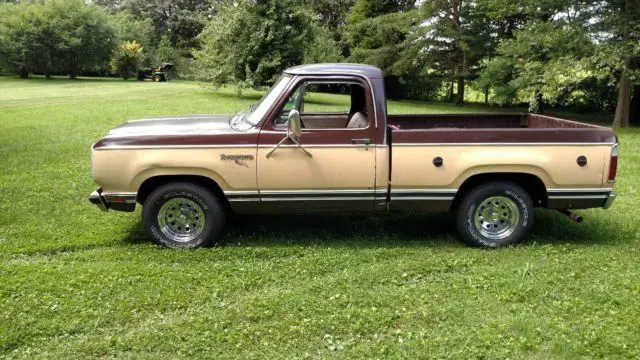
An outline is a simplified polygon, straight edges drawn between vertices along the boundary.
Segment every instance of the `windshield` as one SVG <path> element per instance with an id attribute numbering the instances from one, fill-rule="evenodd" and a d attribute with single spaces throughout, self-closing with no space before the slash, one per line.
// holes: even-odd
<path id="1" fill-rule="evenodd" d="M 291 77 L 290 75 L 283 75 L 271 88 L 262 98 L 258 103 L 254 105 L 253 110 L 248 116 L 246 116 L 245 120 L 255 126 L 262 120 L 270 108 L 279 96 L 285 89 L 288 84 Z"/>

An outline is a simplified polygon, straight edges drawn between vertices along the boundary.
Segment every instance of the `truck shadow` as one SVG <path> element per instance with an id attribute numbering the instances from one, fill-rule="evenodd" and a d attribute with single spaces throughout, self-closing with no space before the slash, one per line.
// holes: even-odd
<path id="1" fill-rule="evenodd" d="M 218 246 L 258 246 L 265 247 L 319 245 L 337 247 L 422 247 L 426 246 L 439 247 L 465 247 L 456 232 L 454 215 L 450 214 L 392 214 L 394 215 L 365 216 L 319 216 L 303 215 L 263 216 L 237 216 L 230 220 Z M 537 210 L 534 227 L 523 243 L 524 246 L 558 244 L 609 245 L 617 243 L 623 235 L 615 222 L 587 218 L 584 222 L 579 224 L 556 212 L 545 210 Z M 122 241 L 133 245 L 151 242 L 138 223 Z"/>

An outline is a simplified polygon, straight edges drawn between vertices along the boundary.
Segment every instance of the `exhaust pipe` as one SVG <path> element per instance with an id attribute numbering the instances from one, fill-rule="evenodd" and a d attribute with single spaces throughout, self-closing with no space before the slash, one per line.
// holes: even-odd
<path id="1" fill-rule="evenodd" d="M 575 213 L 565 209 L 566 210 L 557 210 L 561 213 L 567 216 L 572 220 L 578 223 L 580 223 L 583 221 L 583 217 Z"/>

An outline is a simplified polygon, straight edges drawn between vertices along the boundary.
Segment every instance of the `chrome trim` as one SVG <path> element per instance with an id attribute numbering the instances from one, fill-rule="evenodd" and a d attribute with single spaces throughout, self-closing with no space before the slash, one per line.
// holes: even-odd
<path id="1" fill-rule="evenodd" d="M 255 198 L 231 198 L 227 200 L 230 202 L 259 202 L 260 200 L 261 199 L 257 197 Z"/>
<path id="2" fill-rule="evenodd" d="M 603 209 L 609 209 L 612 205 L 617 196 L 617 194 L 616 192 L 612 192 L 608 195 L 607 199 L 603 205 Z"/>
<path id="3" fill-rule="evenodd" d="M 133 192 L 108 193 L 102 192 L 102 196 L 105 200 L 106 201 L 110 203 L 110 199 L 118 197 L 123 198 L 125 198 L 125 201 L 121 203 L 124 203 L 129 204 L 136 203 L 137 193 Z"/>
<path id="4" fill-rule="evenodd" d="M 97 206 L 101 211 L 108 211 L 108 206 L 105 200 L 101 195 L 101 193 L 102 189 L 99 189 L 92 192 L 89 197 L 89 201 L 93 204 Z"/>
<path id="5" fill-rule="evenodd" d="M 382 147 L 386 147 L 386 145 L 376 145 L 372 144 L 368 145 L 364 144 L 306 144 L 302 142 L 300 143 L 306 148 L 363 148 Z M 297 145 L 288 144 L 284 144 L 279 146 L 282 148 L 297 148 Z M 268 145 L 264 144 L 260 144 L 262 145 L 258 145 L 258 148 L 272 148 L 273 144 Z"/>
<path id="6" fill-rule="evenodd" d="M 448 197 L 428 196 L 413 196 L 399 197 L 395 197 L 391 194 L 391 200 L 397 201 L 406 200 L 414 200 L 412 201 L 419 200 L 442 200 L 451 201 L 455 198 L 452 196 Z"/>
<path id="7" fill-rule="evenodd" d="M 391 190 L 391 194 L 417 193 L 434 194 L 441 194 L 439 193 L 446 194 L 453 194 L 457 193 L 458 189 L 426 189 L 422 188 L 412 189 L 396 189 L 392 188 Z"/>
<path id="8" fill-rule="evenodd" d="M 141 149 L 168 149 L 172 148 L 177 149 L 205 149 L 228 148 L 256 148 L 258 145 L 108 145 L 101 147 L 93 149 L 97 151 L 108 150 L 118 150 Z"/>
<path id="9" fill-rule="evenodd" d="M 548 196 L 548 199 L 552 200 L 563 199 L 603 199 L 607 198 L 607 195 L 566 195 L 562 196 Z"/>
<path id="10" fill-rule="evenodd" d="M 289 198 L 288 196 L 283 198 L 262 198 L 262 201 L 266 202 L 279 201 L 352 201 L 356 200 L 371 201 L 375 200 L 374 197 L 293 197 Z"/>
<path id="11" fill-rule="evenodd" d="M 319 190 L 261 190 L 260 193 L 262 195 L 270 195 L 293 194 L 343 194 L 366 193 L 375 193 L 375 189 L 339 189 Z"/>
<path id="12" fill-rule="evenodd" d="M 612 143 L 570 143 L 566 142 L 552 143 L 553 142 L 545 143 L 524 143 L 526 142 L 519 143 L 516 142 L 512 143 L 432 143 L 410 144 L 412 143 L 391 144 L 394 146 L 455 146 L 578 146 L 609 145 Z"/>
<path id="13" fill-rule="evenodd" d="M 431 146 L 499 146 L 584 146 L 605 145 L 609 146 L 614 143 L 602 142 L 604 143 L 570 143 L 566 142 L 562 143 L 551 143 L 553 142 L 545 143 L 544 142 L 538 143 L 532 143 L 528 142 L 516 143 L 517 142 L 509 143 L 489 143 L 485 142 L 471 143 L 398 143 L 392 142 L 391 146 L 406 147 Z"/>
<path id="14" fill-rule="evenodd" d="M 259 191 L 255 190 L 250 190 L 248 191 L 224 191 L 224 194 L 227 195 L 259 195 Z"/>
<path id="15" fill-rule="evenodd" d="M 582 192 L 610 192 L 614 189 L 610 188 L 550 188 L 546 190 L 548 193 L 553 192 L 577 192 L 575 193 Z"/>

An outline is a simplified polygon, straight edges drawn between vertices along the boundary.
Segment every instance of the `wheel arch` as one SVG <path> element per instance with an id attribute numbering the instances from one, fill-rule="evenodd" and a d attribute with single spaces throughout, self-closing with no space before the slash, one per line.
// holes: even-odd
<path id="1" fill-rule="evenodd" d="M 160 186 L 172 183 L 178 183 L 182 182 L 189 183 L 193 183 L 201 186 L 211 191 L 214 196 L 218 199 L 227 212 L 231 209 L 228 201 L 220 185 L 213 179 L 209 177 L 201 175 L 179 174 L 172 174 L 170 175 L 160 175 L 152 176 L 144 180 L 140 185 L 138 189 L 136 201 L 142 205 L 151 193 Z"/>
<path id="2" fill-rule="evenodd" d="M 479 185 L 494 181 L 505 181 L 514 183 L 522 187 L 530 196 L 535 207 L 547 207 L 547 189 L 544 182 L 541 178 L 534 174 L 523 172 L 491 172 L 489 173 L 481 173 L 470 176 L 463 181 L 457 192 L 450 209 L 455 211 L 464 197 L 471 191 Z"/>

